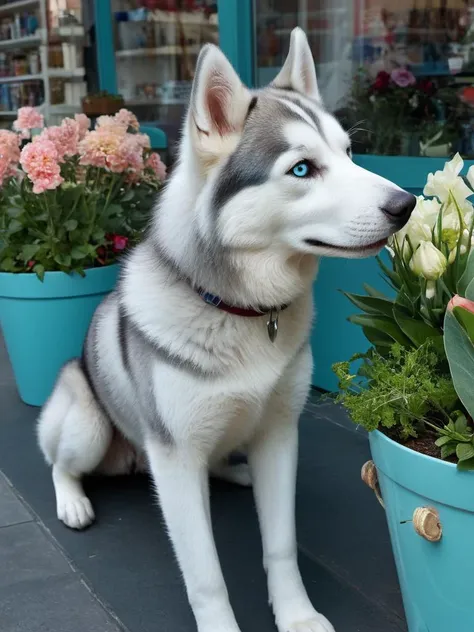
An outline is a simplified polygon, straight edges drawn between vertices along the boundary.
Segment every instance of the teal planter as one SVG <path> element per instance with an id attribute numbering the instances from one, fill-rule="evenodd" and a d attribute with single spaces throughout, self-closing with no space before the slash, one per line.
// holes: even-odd
<path id="1" fill-rule="evenodd" d="M 76 274 L 70 275 L 60 272 L 47 272 L 43 283 L 33 274 L 0 273 L 0 322 L 21 400 L 30 405 L 41 406 L 51 393 L 57 374 L 64 363 L 80 355 L 84 339 L 93 314 L 99 303 L 114 288 L 119 268 L 117 264 L 105 267 L 87 270 L 84 278 Z"/>
<path id="2" fill-rule="evenodd" d="M 379 484 L 387 515 L 388 524 L 409 628 L 409 632 L 474 632 L 474 618 L 472 602 L 472 571 L 474 564 L 474 472 L 460 472 L 455 465 L 417 453 L 394 442 L 381 433 L 377 431 L 370 434 L 372 456 L 377 469 Z M 438 511 L 443 534 L 439 542 L 430 542 L 416 532 L 412 520 L 415 510 L 420 507 L 433 507 Z"/>

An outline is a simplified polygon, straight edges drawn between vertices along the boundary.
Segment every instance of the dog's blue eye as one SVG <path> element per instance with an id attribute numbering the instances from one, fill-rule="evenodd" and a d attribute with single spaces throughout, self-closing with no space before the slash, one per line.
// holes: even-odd
<path id="1" fill-rule="evenodd" d="M 290 174 L 296 177 L 300 178 L 304 178 L 310 175 L 311 171 L 311 166 L 309 162 L 305 160 L 298 162 L 290 171 Z"/>

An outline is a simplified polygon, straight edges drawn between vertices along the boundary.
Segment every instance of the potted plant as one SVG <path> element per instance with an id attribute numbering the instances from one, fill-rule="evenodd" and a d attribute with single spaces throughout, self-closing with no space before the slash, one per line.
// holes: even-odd
<path id="1" fill-rule="evenodd" d="M 352 316 L 350 320 L 361 327 L 371 346 L 368 352 L 333 366 L 341 384 L 339 400 L 346 407 L 354 421 L 368 429 L 373 460 L 363 467 L 363 479 L 374 489 L 385 508 L 410 632 L 471 632 L 473 628 L 470 571 L 474 562 L 474 377 L 474 207 L 468 199 L 473 194 L 474 172 L 472 166 L 467 175 L 469 185 L 460 175 L 464 163 L 457 154 L 442 170 L 429 175 L 424 192 L 429 198 L 421 196 L 408 224 L 389 244 L 390 266 L 379 259 L 381 270 L 391 289 L 388 297 L 366 286 L 366 295 L 346 295 L 363 313 Z M 350 369 L 352 360 L 359 364 L 355 370 Z"/>
<path id="2" fill-rule="evenodd" d="M 84 115 L 77 115 L 75 119 L 65 119 L 60 126 L 42 128 L 42 116 L 31 107 L 20 110 L 13 131 L 0 130 L 0 322 L 21 398 L 28 404 L 41 405 L 50 393 L 59 368 L 69 359 L 80 354 L 83 340 L 92 315 L 99 302 L 114 286 L 118 271 L 117 260 L 126 248 L 139 240 L 146 224 L 155 193 L 161 187 L 166 171 L 158 156 L 150 152 L 148 136 L 139 133 L 136 117 L 124 109 L 114 117 L 99 117 L 95 130 L 89 131 L 90 120 Z M 40 132 L 31 140 L 32 129 Z"/>
<path id="3" fill-rule="evenodd" d="M 98 93 L 85 96 L 82 101 L 82 107 L 83 113 L 92 118 L 104 115 L 114 115 L 124 108 L 125 101 L 121 95 L 110 94 L 106 90 Z"/>

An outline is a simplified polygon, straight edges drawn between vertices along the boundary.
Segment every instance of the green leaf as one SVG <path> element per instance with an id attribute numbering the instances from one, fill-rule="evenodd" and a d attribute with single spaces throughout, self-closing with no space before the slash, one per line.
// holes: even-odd
<path id="1" fill-rule="evenodd" d="M 393 340 L 390 336 L 379 330 L 368 327 L 363 327 L 363 332 L 368 341 L 380 351 L 380 347 L 383 347 L 389 349 L 393 346 Z"/>
<path id="2" fill-rule="evenodd" d="M 474 457 L 474 446 L 470 443 L 458 443 L 456 449 L 456 455 L 459 461 L 466 461 Z"/>
<path id="3" fill-rule="evenodd" d="M 7 209 L 7 215 L 11 218 L 17 218 L 21 216 L 24 212 L 24 209 L 20 207 L 11 207 Z"/>
<path id="4" fill-rule="evenodd" d="M 72 231 L 76 229 L 78 225 L 78 224 L 77 220 L 73 219 L 69 219 L 71 220 L 67 220 L 64 224 L 64 228 L 68 231 Z"/>
<path id="5" fill-rule="evenodd" d="M 421 346 L 427 339 L 437 337 L 437 336 L 441 337 L 441 332 L 423 321 L 407 317 L 397 309 L 394 310 L 396 322 L 404 334 L 417 346 Z"/>
<path id="6" fill-rule="evenodd" d="M 128 202 L 132 200 L 134 196 L 134 191 L 131 189 L 127 190 L 120 200 L 123 202 Z"/>
<path id="7" fill-rule="evenodd" d="M 447 444 L 452 440 L 450 436 L 442 436 L 435 441 L 436 446 L 440 447 L 440 448 Z"/>
<path id="8" fill-rule="evenodd" d="M 467 334 L 473 344 L 474 344 L 474 314 L 461 306 L 457 306 L 452 310 L 457 320 L 463 328 Z"/>
<path id="9" fill-rule="evenodd" d="M 474 347 L 466 333 L 455 317 L 450 311 L 446 311 L 444 323 L 444 340 L 445 348 L 453 381 L 457 394 L 467 410 L 471 418 L 474 418 Z"/>
<path id="10" fill-rule="evenodd" d="M 71 254 L 72 259 L 79 260 L 84 258 L 88 256 L 89 254 L 89 247 L 86 245 L 80 245 L 82 246 L 77 246 L 72 249 L 70 254 Z"/>
<path id="11" fill-rule="evenodd" d="M 460 434 L 465 434 L 467 431 L 467 421 L 466 416 L 462 414 L 456 419 L 455 424 L 455 430 Z"/>
<path id="12" fill-rule="evenodd" d="M 11 272 L 15 271 L 15 262 L 13 258 L 11 257 L 5 257 L 0 263 L 0 269 L 6 272 Z"/>
<path id="13" fill-rule="evenodd" d="M 390 300 L 388 297 L 371 286 L 365 283 L 363 285 L 364 289 L 369 296 L 386 300 Z"/>
<path id="14" fill-rule="evenodd" d="M 458 466 L 457 466 L 459 470 L 467 471 L 471 471 L 474 470 L 474 458 L 470 458 L 472 459 L 462 460 L 464 461 L 459 461 Z"/>
<path id="15" fill-rule="evenodd" d="M 474 301 L 474 279 L 472 279 L 465 291 L 465 293 L 464 295 L 467 299 L 472 300 Z M 470 252 L 474 252 L 474 249 L 473 251 Z"/>
<path id="16" fill-rule="evenodd" d="M 394 318 L 393 312 L 394 302 L 388 299 L 383 299 L 367 296 L 343 292 L 344 295 L 357 307 L 363 311 L 370 314 L 380 314 L 392 318 Z"/>
<path id="17" fill-rule="evenodd" d="M 389 268 L 384 264 L 380 257 L 377 257 L 377 261 L 384 275 L 392 282 L 395 287 L 399 289 L 402 284 L 401 280 L 400 275 Z"/>
<path id="18" fill-rule="evenodd" d="M 470 253 L 468 259 L 465 270 L 459 279 L 457 283 L 457 292 L 462 296 L 466 296 L 466 291 L 469 285 L 474 278 L 474 248 Z"/>
<path id="19" fill-rule="evenodd" d="M 446 459 L 456 453 L 456 446 L 455 444 L 451 442 L 451 443 L 445 445 L 441 447 L 441 457 L 442 459 Z"/>
<path id="20" fill-rule="evenodd" d="M 45 270 L 43 265 L 39 264 L 38 264 L 34 266 L 33 271 L 34 272 L 36 273 L 40 281 L 42 281 L 44 280 Z"/>
<path id="21" fill-rule="evenodd" d="M 67 254 L 58 254 L 54 256 L 54 261 L 63 267 L 69 267 L 71 264 L 71 256 Z"/>
<path id="22" fill-rule="evenodd" d="M 25 263 L 33 259 L 33 258 L 36 254 L 40 248 L 40 245 L 36 244 L 27 244 L 22 247 L 21 254 L 22 258 Z"/>
<path id="23" fill-rule="evenodd" d="M 363 327 L 367 327 L 378 330 L 389 336 L 396 342 L 406 347 L 411 347 L 412 345 L 410 340 L 401 330 L 394 319 L 383 316 L 377 316 L 363 314 L 359 315 L 349 316 L 348 321 Z"/>
<path id="24" fill-rule="evenodd" d="M 16 219 L 12 219 L 9 224 L 8 227 L 8 233 L 11 235 L 22 230 L 23 226 L 21 222 Z"/>

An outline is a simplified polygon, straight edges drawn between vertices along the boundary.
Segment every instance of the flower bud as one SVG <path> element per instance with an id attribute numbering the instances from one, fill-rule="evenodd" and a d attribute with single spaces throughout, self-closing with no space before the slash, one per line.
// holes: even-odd
<path id="1" fill-rule="evenodd" d="M 443 253 L 436 248 L 432 242 L 427 241 L 421 243 L 415 252 L 410 262 L 410 269 L 418 276 L 420 276 L 428 280 L 435 280 L 441 277 L 445 271 L 447 266 L 447 260 Z"/>

